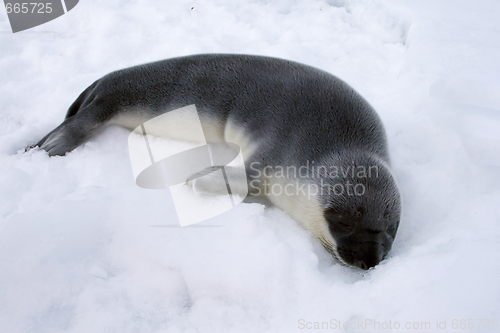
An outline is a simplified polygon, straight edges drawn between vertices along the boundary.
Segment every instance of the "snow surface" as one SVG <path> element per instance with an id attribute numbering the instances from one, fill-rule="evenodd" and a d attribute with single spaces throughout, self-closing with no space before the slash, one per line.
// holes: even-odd
<path id="1" fill-rule="evenodd" d="M 12 35 L 5 12 L 0 10 L 0 309 L 0 332 L 187 332 L 418 331 L 422 322 L 430 322 L 429 331 L 453 331 L 453 320 L 483 319 L 498 322 L 500 318 L 500 93 L 500 1 L 424 0 L 282 0 L 98 1 L 82 0 L 71 12 L 42 26 Z M 35 142 L 61 122 L 68 106 L 88 84 L 112 70 L 174 56 L 216 52 L 259 54 L 286 58 L 322 68 L 344 79 L 368 99 L 381 115 L 387 130 L 394 170 L 403 195 L 405 213 L 390 257 L 368 272 L 337 265 L 314 239 L 282 211 L 255 203 L 243 205 L 203 223 L 206 227 L 179 228 L 168 191 L 141 189 L 134 184 L 127 148 L 128 131 L 117 127 L 108 128 L 103 134 L 64 157 L 49 158 L 42 150 L 23 153 L 22 148 Z M 350 323 L 350 328 L 306 329 L 316 323 Z M 381 327 L 356 325 L 367 320 L 377 321 Z M 486 325 L 474 320 L 472 331 L 481 331 Z"/>

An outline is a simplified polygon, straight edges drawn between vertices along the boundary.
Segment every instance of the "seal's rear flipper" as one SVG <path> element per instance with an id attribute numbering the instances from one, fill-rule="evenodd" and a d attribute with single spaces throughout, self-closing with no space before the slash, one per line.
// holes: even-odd
<path id="1" fill-rule="evenodd" d="M 87 141 L 98 132 L 97 131 L 105 126 L 106 122 L 103 123 L 101 119 L 96 119 L 92 116 L 101 113 L 94 107 L 88 107 L 92 110 L 81 110 L 76 114 L 68 118 L 61 124 L 43 138 L 35 145 L 31 147 L 39 147 L 48 152 L 49 156 L 54 156 L 58 155 L 62 156 L 78 147 L 80 145 Z"/>
<path id="2" fill-rule="evenodd" d="M 44 137 L 37 143 L 26 148 L 25 152 L 33 148 L 38 147 L 48 152 L 50 156 L 61 155 L 73 150 L 94 135 L 96 130 L 104 126 L 106 114 L 102 106 L 95 102 L 96 96 L 94 89 L 100 80 L 97 80 L 80 94 L 79 96 L 68 109 L 65 121 L 55 129 Z"/>
<path id="3" fill-rule="evenodd" d="M 85 135 L 82 132 L 75 129 L 73 118 L 67 118 L 64 122 L 51 132 L 39 141 L 39 142 L 35 145 L 48 152 L 49 156 L 64 155 L 68 152 L 73 150 L 85 141 L 86 141 Z"/>

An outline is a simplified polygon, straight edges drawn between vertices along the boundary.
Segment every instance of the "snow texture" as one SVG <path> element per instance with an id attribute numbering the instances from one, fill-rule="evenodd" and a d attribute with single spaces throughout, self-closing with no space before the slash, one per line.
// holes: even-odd
<path id="1" fill-rule="evenodd" d="M 12 35 L 5 12 L 0 10 L 0 239 L 0 333 L 49 332 L 286 332 L 325 331 L 354 332 L 467 331 L 452 326 L 461 320 L 474 324 L 472 331 L 482 331 L 488 319 L 491 332 L 500 317 L 500 64 L 498 60 L 500 43 L 500 2 L 493 0 L 466 1 L 462 0 L 280 0 L 100 1 L 82 0 L 70 13 L 41 26 Z M 109 71 L 174 56 L 215 52 L 257 54 L 286 58 L 321 68 L 347 81 L 378 110 L 387 131 L 394 171 L 403 195 L 403 219 L 392 251 L 388 259 L 369 271 L 343 267 L 332 260 L 318 242 L 280 209 L 245 203 L 200 225 L 180 229 L 168 190 L 143 190 L 134 184 L 127 148 L 128 131 L 114 126 L 66 156 L 49 158 L 44 151 L 23 152 L 24 147 L 34 143 L 62 121 L 67 108 L 83 89 Z"/>

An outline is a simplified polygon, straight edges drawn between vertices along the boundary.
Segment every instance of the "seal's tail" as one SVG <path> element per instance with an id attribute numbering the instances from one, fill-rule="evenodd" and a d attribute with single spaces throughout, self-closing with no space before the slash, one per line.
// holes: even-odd
<path id="1" fill-rule="evenodd" d="M 104 113 L 102 103 L 95 103 L 96 95 L 93 91 L 98 82 L 96 81 L 80 94 L 73 104 L 69 108 L 66 115 L 66 119 L 56 128 L 44 137 L 36 144 L 29 147 L 27 149 L 38 147 L 48 152 L 49 156 L 62 155 L 74 149 L 89 139 L 102 125 L 102 121 L 97 115 Z"/>

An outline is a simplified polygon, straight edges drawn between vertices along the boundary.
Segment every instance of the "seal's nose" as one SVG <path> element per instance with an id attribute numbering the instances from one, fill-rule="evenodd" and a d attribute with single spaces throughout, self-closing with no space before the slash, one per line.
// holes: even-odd
<path id="1" fill-rule="evenodd" d="M 376 263 L 368 261 L 363 260 L 359 260 L 357 261 L 356 262 L 356 266 L 364 270 L 367 270 L 372 267 L 376 266 L 378 262 Z"/>
<path id="2" fill-rule="evenodd" d="M 364 270 L 368 270 L 369 268 L 363 260 L 359 260 L 358 262 L 357 260 L 357 266 Z"/>
<path id="3" fill-rule="evenodd" d="M 372 254 L 367 256 L 363 258 L 355 260 L 354 264 L 358 267 L 364 270 L 368 270 L 368 269 L 377 265 L 381 261 L 382 257 L 383 256 L 378 255 L 375 253 Z"/>

